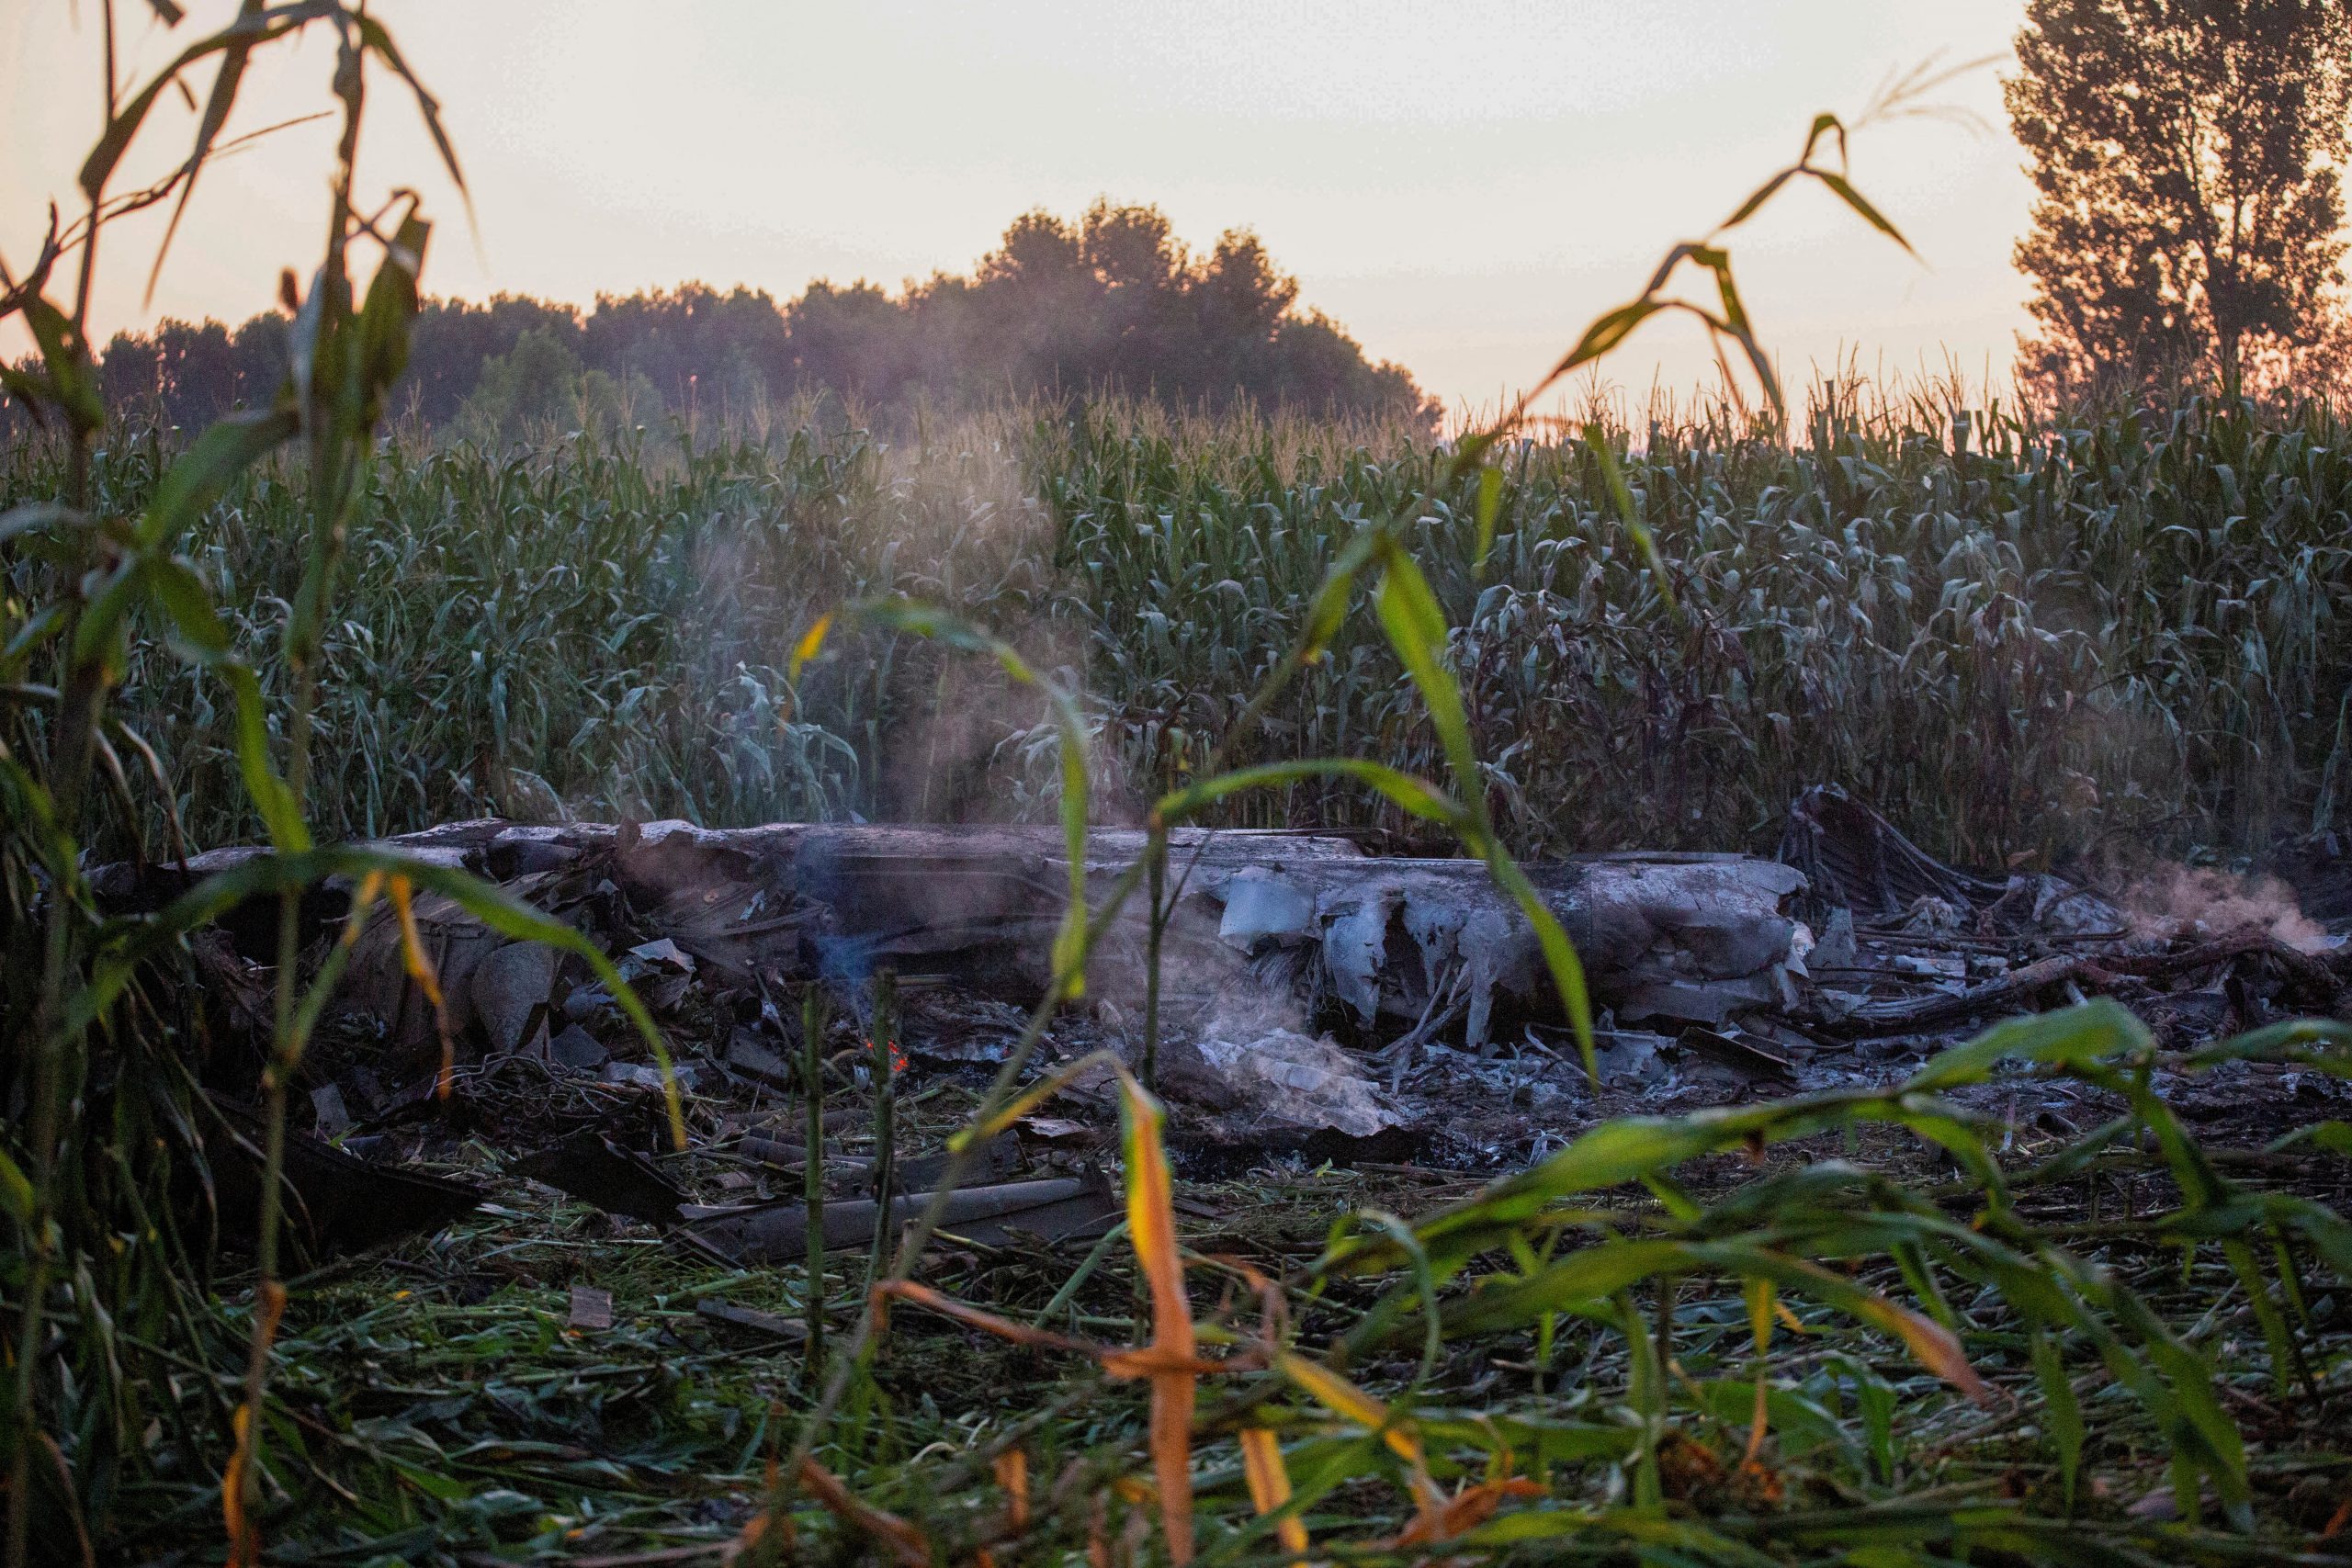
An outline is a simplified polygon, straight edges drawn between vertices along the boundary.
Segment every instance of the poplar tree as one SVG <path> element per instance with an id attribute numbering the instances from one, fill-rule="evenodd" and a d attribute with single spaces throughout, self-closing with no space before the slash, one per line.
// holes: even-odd
<path id="1" fill-rule="evenodd" d="M 2179 375 L 2277 383 L 2335 330 L 2341 311 L 2344 205 L 2338 171 L 2346 154 L 2347 81 L 2352 81 L 2352 5 L 2346 0 L 2030 0 L 2017 45 L 2020 72 L 2004 85 L 2007 106 L 2038 192 L 2030 229 L 2014 256 L 2036 288 L 2029 307 L 2040 332 L 2020 344 L 2027 375 L 2055 389 L 2120 378 L 2141 384 Z"/>

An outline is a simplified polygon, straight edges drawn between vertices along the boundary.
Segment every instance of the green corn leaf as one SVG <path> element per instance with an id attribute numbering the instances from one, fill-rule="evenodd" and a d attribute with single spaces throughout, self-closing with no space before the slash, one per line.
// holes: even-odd
<path id="1" fill-rule="evenodd" d="M 21 1229 L 31 1224 L 38 1211 L 38 1201 L 33 1186 L 21 1168 L 5 1149 L 0 1149 L 0 1205 Z"/>
<path id="2" fill-rule="evenodd" d="M 1385 536 L 1382 530 L 1366 527 L 1352 535 L 1330 565 L 1316 591 L 1299 644 L 1298 662 L 1316 662 L 1343 625 L 1352 598 L 1355 576 L 1374 559 Z"/>
<path id="3" fill-rule="evenodd" d="M 2071 1513 L 2075 1506 L 2080 1461 L 2087 1434 L 2080 1408 L 2055 1345 L 2048 1332 L 2038 1325 L 2028 1330 L 2030 1356 L 2043 1396 L 2045 1408 L 2043 1426 L 2058 1453 L 2067 1511 Z"/>
<path id="4" fill-rule="evenodd" d="M 2265 1145 L 2266 1152 L 2283 1152 L 2306 1145 L 2338 1156 L 2352 1156 L 2352 1122 L 2330 1120 L 2306 1125 L 2284 1135 Z"/>
<path id="5" fill-rule="evenodd" d="M 1448 630 L 1443 613 L 1419 568 L 1401 545 L 1383 535 L 1379 554 L 1384 575 L 1374 602 L 1386 637 L 1412 679 L 1448 759 L 1461 803 L 1474 820 L 1484 821 L 1477 802 L 1483 789 L 1459 685 L 1448 663 Z"/>
<path id="6" fill-rule="evenodd" d="M 0 361 L 0 391 L 17 400 L 27 411 L 37 427 L 46 428 L 48 406 L 60 400 L 56 386 L 47 376 Z"/>
<path id="7" fill-rule="evenodd" d="M 2153 1043 L 2144 1024 L 2121 1005 L 2106 998 L 2046 1014 L 2017 1019 L 1996 1026 L 1973 1041 L 1934 1056 L 1905 1082 L 1906 1092 L 1938 1092 L 1984 1081 L 1997 1064 L 2007 1061 L 2035 1065 L 2077 1066 L 2148 1048 Z"/>
<path id="8" fill-rule="evenodd" d="M 168 558 L 152 558 L 142 564 L 147 589 L 164 611 L 175 633 L 201 656 L 227 655 L 231 647 L 230 634 L 217 615 L 204 583 L 185 562 Z"/>
<path id="9" fill-rule="evenodd" d="M 2243 1233 L 2222 1239 L 2221 1247 L 2224 1258 L 2248 1299 L 2264 1338 L 2272 1367 L 2274 1396 L 2284 1398 L 2290 1393 L 2295 1359 L 2290 1332 L 2271 1290 L 2257 1263 L 2253 1248 L 2242 1238 Z"/>
<path id="10" fill-rule="evenodd" d="M 377 18 L 363 12 L 354 17 L 363 47 L 374 54 L 411 88 L 421 118 L 448 175 L 471 211 L 469 191 L 440 115 L 438 101 L 424 85 L 401 53 L 390 34 Z"/>
<path id="11" fill-rule="evenodd" d="M 0 678 L 13 678 L 21 672 L 34 653 L 63 629 L 70 620 L 72 605 L 60 600 L 43 607 L 28 617 L 11 635 L 5 648 L 0 648 Z"/>
<path id="12" fill-rule="evenodd" d="M 1814 175 L 1845 203 L 1848 207 L 1916 258 L 1917 254 L 1907 240 L 1883 214 L 1856 189 L 1844 175 L 1829 171 L 1815 170 Z"/>
<path id="13" fill-rule="evenodd" d="M 1785 417 L 1785 401 L 1779 378 L 1750 321 L 1734 278 L 1728 255 L 1719 251 L 1708 251 L 1709 265 L 1716 278 L 1724 332 L 1739 344 L 1775 414 Z"/>
<path id="14" fill-rule="evenodd" d="M 225 46 L 185 168 L 183 182 L 164 232 L 157 247 L 147 285 L 147 295 L 151 299 L 164 260 L 193 195 L 205 163 L 234 104 L 254 46 L 251 40 L 241 39 Z M 260 0 L 240 0 L 239 22 L 257 17 L 264 9 Z M 166 19 L 167 25 L 176 25 L 179 18 L 175 6 Z"/>
<path id="15" fill-rule="evenodd" d="M 1589 1083 L 1597 1086 L 1600 1082 L 1589 985 L 1581 960 L 1558 920 L 1522 870 L 1493 840 L 1487 839 L 1486 857 L 1490 877 L 1515 899 L 1535 932 L 1545 966 L 1569 1020 Z"/>
<path id="16" fill-rule="evenodd" d="M 1503 479 L 1500 470 L 1490 466 L 1480 469 L 1476 511 L 1476 549 L 1474 564 L 1474 576 L 1484 579 L 1493 547 L 1502 492 Z"/>
<path id="17" fill-rule="evenodd" d="M 1651 531 L 1634 501 L 1604 428 L 1597 423 L 1589 423 L 1582 431 L 1585 444 L 1600 467 L 1606 488 L 1620 522 L 1635 543 L 1659 594 L 1670 611 L 1679 615 L 1672 583 Z"/>
<path id="18" fill-rule="evenodd" d="M 76 665 L 98 664 L 106 669 L 109 682 L 119 677 L 124 664 L 129 616 L 139 602 L 145 584 L 141 560 L 131 557 L 105 570 L 75 626 L 71 656 Z"/>
<path id="19" fill-rule="evenodd" d="M 187 47 L 151 82 L 116 111 L 80 169 L 79 182 L 87 199 L 98 201 L 117 167 L 156 102 L 191 67 L 209 56 L 234 49 L 245 51 L 280 37 L 311 21 L 327 18 L 338 10 L 338 0 L 295 0 L 287 4 L 242 12 L 228 27 Z"/>
<path id="20" fill-rule="evenodd" d="M 24 535 L 59 530 L 78 530 L 94 526 L 95 519 L 57 501 L 40 501 L 22 503 L 0 513 L 0 543 L 5 543 Z"/>
<path id="21" fill-rule="evenodd" d="M 1061 747 L 1059 816 L 1064 833 L 1069 881 L 1068 903 L 1052 951 L 1052 964 L 1064 998 L 1074 998 L 1084 994 L 1084 961 L 1091 945 L 1086 899 L 1086 855 L 1090 814 L 1090 741 L 1084 717 L 1075 700 L 1057 683 L 1041 677 L 1010 644 L 964 619 L 902 596 L 854 603 L 842 612 L 864 622 L 928 637 L 954 648 L 991 657 L 1012 680 L 1045 694 Z"/>
<path id="22" fill-rule="evenodd" d="M 1686 1273 L 1691 1266 L 1685 1244 L 1672 1241 L 1632 1240 L 1608 1242 L 1577 1250 L 1522 1279 L 1496 1275 L 1445 1308 L 1442 1327 L 1448 1337 L 1488 1333 L 1531 1325 L 1545 1313 L 1570 1311 L 1607 1301 L 1637 1283 L 1661 1274 Z"/>
<path id="23" fill-rule="evenodd" d="M 74 997 L 63 1026 L 74 1033 L 88 1027 L 111 1008 L 141 967 L 249 898 L 299 891 L 338 877 L 355 880 L 373 872 L 403 876 L 413 885 L 447 898 L 492 930 L 517 941 L 536 942 L 580 956 L 621 1008 L 662 1068 L 675 1145 L 685 1147 L 683 1118 L 667 1044 L 649 1010 L 604 952 L 578 931 L 469 873 L 397 852 L 367 845 L 343 845 L 257 856 L 203 880 L 155 915 L 122 921 L 95 964 L 90 984 Z"/>
<path id="24" fill-rule="evenodd" d="M 1800 172 L 1796 165 L 1779 171 L 1750 193 L 1727 219 L 1717 226 L 1715 232 L 1719 234 L 1741 226 Z M 1806 152 L 1810 155 L 1811 142 Z"/>
<path id="25" fill-rule="evenodd" d="M 1196 781 L 1162 797 L 1153 808 L 1160 819 L 1171 826 L 1181 824 L 1215 803 L 1254 789 L 1281 787 L 1315 778 L 1341 777 L 1363 784 L 1415 817 L 1460 829 L 1464 822 L 1462 809 L 1431 784 L 1385 765 L 1348 759 L 1320 758 L 1255 765 Z"/>
<path id="26" fill-rule="evenodd" d="M 23 302 L 22 312 L 38 348 L 47 378 L 47 391 L 66 415 L 69 424 L 77 432 L 97 431 L 105 423 L 105 406 L 96 369 L 81 331 L 71 319 L 43 297 L 34 293 Z"/>
<path id="27" fill-rule="evenodd" d="M 364 418 L 371 425 L 379 413 L 384 398 L 408 363 L 411 324 L 419 308 L 418 282 L 432 226 L 416 215 L 413 197 L 371 282 L 358 317 L 357 370 L 361 386 Z"/>
<path id="28" fill-rule="evenodd" d="M 231 687 L 236 712 L 236 749 L 242 777 L 273 844 L 282 854 L 307 852 L 313 842 L 299 801 L 271 760 L 266 702 L 254 672 L 243 663 L 224 659 L 212 666 Z"/>
<path id="29" fill-rule="evenodd" d="M 139 547 L 151 549 L 194 528 L 238 475 L 299 432 L 299 416 L 291 406 L 282 403 L 271 408 L 233 413 L 215 422 L 165 472 L 135 531 Z"/>
<path id="30" fill-rule="evenodd" d="M 2330 1020 L 2301 1019 L 2269 1025 L 2190 1053 L 2185 1064 L 2190 1070 L 2202 1071 L 2229 1061 L 2258 1061 L 2306 1066 L 2336 1077 L 2352 1077 L 2352 1025 Z"/>

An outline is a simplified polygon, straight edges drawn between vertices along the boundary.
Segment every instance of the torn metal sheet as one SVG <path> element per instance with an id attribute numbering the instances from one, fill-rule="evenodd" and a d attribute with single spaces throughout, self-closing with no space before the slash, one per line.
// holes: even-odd
<path id="1" fill-rule="evenodd" d="M 1000 1181 L 1017 1173 L 1023 1165 L 1019 1141 L 1010 1131 L 975 1144 L 966 1154 L 960 1184 L 970 1185 Z M 937 1185 L 946 1175 L 952 1156 L 944 1149 L 901 1161 L 893 1174 L 894 1184 L 918 1191 Z"/>
<path id="2" fill-rule="evenodd" d="M 312 1259 L 368 1249 L 415 1235 L 433 1233 L 476 1207 L 487 1196 L 481 1188 L 447 1178 L 378 1164 L 303 1133 L 288 1130 L 285 1134 L 283 1164 L 285 1235 L 297 1255 Z M 210 1101 L 234 1135 L 209 1143 L 214 1181 L 213 1210 L 228 1226 L 248 1226 L 257 1211 L 261 1186 L 263 1128 L 258 1113 L 217 1098 Z"/>
<path id="3" fill-rule="evenodd" d="M 1098 1175 L 962 1189 L 948 1197 L 942 1231 L 985 1245 L 1003 1245 L 1020 1232 L 1052 1241 L 1101 1235 L 1125 1212 L 1120 1196 Z M 741 1263 L 797 1261 L 807 1253 L 807 1209 L 798 1200 L 718 1211 L 687 1205 L 681 1213 L 692 1239 L 717 1254 Z M 882 1208 L 873 1199 L 825 1204 L 822 1235 L 827 1249 L 870 1245 Z M 893 1226 L 907 1224 L 926 1212 L 934 1195 L 920 1191 L 893 1200 L 888 1215 Z"/>
<path id="4" fill-rule="evenodd" d="M 1671 1070 L 1664 1057 L 1676 1044 L 1672 1037 L 1643 1032 L 1607 1031 L 1595 1032 L 1595 1064 L 1603 1085 L 1622 1089 L 1643 1089 L 1666 1080 Z"/>
<path id="5" fill-rule="evenodd" d="M 1905 837 L 1882 814 L 1833 784 L 1811 787 L 1792 805 L 1784 829 L 1781 858 L 1806 874 L 1810 906 L 1822 913 L 1850 910 L 1850 917 L 1917 935 L 2032 933 L 2050 938 L 2122 937 L 2132 923 L 2114 904 L 2092 891 L 2049 874 L 2027 873 L 1995 878 L 1973 874 L 1936 860 Z"/>
<path id="6" fill-rule="evenodd" d="M 765 1047 L 753 1031 L 740 1026 L 731 1032 L 725 1056 L 727 1069 L 768 1088 L 795 1093 L 801 1088 L 800 1074 L 794 1066 Z"/>
<path id="7" fill-rule="evenodd" d="M 1204 1039 L 1197 1043 L 1198 1055 L 1209 1068 L 1223 1077 L 1254 1128 L 1292 1134 L 1330 1131 L 1353 1138 L 1370 1138 L 1401 1125 L 1401 1119 L 1383 1102 L 1377 1089 L 1350 1055 L 1327 1037 L 1312 1038 L 1284 1029 L 1245 1040 Z"/>
<path id="8" fill-rule="evenodd" d="M 571 1287 L 567 1326 L 574 1331 L 595 1332 L 610 1329 L 614 1325 L 613 1298 L 609 1291 L 583 1284 L 575 1284 Z"/>
<path id="9" fill-rule="evenodd" d="M 1795 1075 L 1792 1063 L 1784 1056 L 1743 1035 L 1698 1027 L 1684 1029 L 1676 1043 L 1682 1050 L 1731 1068 L 1751 1077 L 1770 1078 L 1793 1082 Z"/>
<path id="10" fill-rule="evenodd" d="M 1316 912 L 1314 899 L 1308 892 L 1265 867 L 1243 867 L 1227 882 L 1217 937 L 1247 953 L 1263 941 L 1302 941 L 1311 929 Z"/>
<path id="11" fill-rule="evenodd" d="M 583 1128 L 551 1147 L 514 1163 L 516 1173 L 545 1183 L 608 1212 L 658 1225 L 673 1223 L 685 1196 L 646 1156 L 619 1148 L 594 1128 Z"/>
<path id="12" fill-rule="evenodd" d="M 470 1003 L 493 1055 L 521 1050 L 544 1023 L 558 971 L 556 952 L 539 943 L 512 942 L 491 953 L 474 970 L 469 985 Z"/>
<path id="13" fill-rule="evenodd" d="M 551 1060 L 571 1069 L 592 1073 L 599 1071 L 606 1063 L 610 1053 L 597 1039 L 577 1024 L 570 1024 L 556 1035 L 548 1043 L 548 1055 Z"/>
<path id="14" fill-rule="evenodd" d="M 695 1302 L 695 1315 L 707 1321 L 779 1339 L 796 1342 L 805 1341 L 808 1330 L 805 1322 L 715 1299 L 706 1299 Z"/>
<path id="15" fill-rule="evenodd" d="M 1879 813 L 1834 784 L 1811 786 L 1791 805 L 1784 829 L 1780 859 L 1805 874 L 1812 897 L 1825 909 L 1842 906 L 1866 917 L 1897 917 L 1925 897 L 1969 909 L 2001 897 L 2005 885 L 1962 873 L 1928 855 Z"/>

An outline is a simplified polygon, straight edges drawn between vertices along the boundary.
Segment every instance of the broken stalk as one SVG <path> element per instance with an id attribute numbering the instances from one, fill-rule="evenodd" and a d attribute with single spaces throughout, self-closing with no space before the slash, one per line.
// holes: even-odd
<path id="1" fill-rule="evenodd" d="M 895 1174 L 895 1089 L 892 1050 L 897 1028 L 897 979 L 895 970 L 887 967 L 876 972 L 871 1026 L 874 1096 L 876 1220 L 868 1270 L 868 1288 L 882 1280 L 891 1258 L 892 1201 Z"/>
<path id="2" fill-rule="evenodd" d="M 6 1562 L 16 1568 L 28 1562 L 32 1510 L 31 1456 L 41 1438 L 37 1394 L 39 1371 L 50 1359 L 42 1354 L 44 1306 L 57 1263 L 57 1149 L 68 1108 L 73 1039 L 53 1027 L 74 971 L 76 900 L 62 886 L 51 890 L 46 924 L 42 976 L 32 1038 L 31 1188 L 19 1233 L 28 1243 L 16 1350 L 6 1534 Z M 85 594 L 69 596 L 57 740 L 53 742 L 49 776 L 54 792 L 57 842 L 71 852 L 84 795 L 99 751 L 107 682 L 104 659 L 76 652 Z M 70 412 L 64 491 L 68 507 L 84 513 L 91 499 L 91 457 L 98 429 Z M 73 341 L 82 344 L 94 282 L 96 255 L 105 211 L 100 191 L 92 190 L 73 310 Z M 110 126 L 119 108 L 115 78 L 115 30 L 111 6 L 101 8 L 105 45 L 105 109 Z M 74 565 L 71 581 L 82 581 L 88 569 L 86 555 Z"/>
<path id="3" fill-rule="evenodd" d="M 807 1364 L 812 1380 L 823 1368 L 826 1289 L 823 1227 L 824 1094 L 821 1043 L 826 1021 L 820 986 L 811 983 L 803 992 L 801 1016 L 803 1037 L 802 1067 L 804 1078 L 806 1144 L 803 1163 L 807 1234 L 805 1304 Z"/>
<path id="4" fill-rule="evenodd" d="M 1147 851 L 1148 927 L 1144 1030 L 1141 1061 L 1141 1079 L 1146 1089 L 1157 1096 L 1157 1060 L 1159 1034 L 1162 944 L 1170 912 L 1164 895 L 1168 852 L 1168 828 L 1156 812 L 1152 817 Z"/>
<path id="5" fill-rule="evenodd" d="M 239 1568 L 258 1558 L 263 1427 L 274 1337 L 287 1297 L 278 1267 L 288 1091 L 304 1045 L 295 1017 L 299 953 L 300 889 L 288 889 L 280 898 L 275 982 L 274 1050 L 266 1082 L 265 1139 L 252 1327 L 233 1470 L 224 1487 L 234 1486 L 240 1495 L 223 1498 L 230 1523 L 230 1562 Z M 325 392 L 304 387 L 313 509 L 310 556 L 284 632 L 283 652 L 294 683 L 287 727 L 286 790 L 298 814 L 307 801 L 326 602 L 332 590 L 367 449 L 365 417 L 357 408 L 330 406 Z M 350 197 L 365 96 L 358 34 L 346 23 L 340 35 L 336 85 L 344 107 L 325 258 L 313 283 L 312 310 L 323 304 L 341 322 L 352 317 L 345 256 L 355 216 Z M 273 831 L 274 848 L 281 853 L 304 844 L 285 842 Z M 411 930 L 403 903 L 403 930 Z"/>

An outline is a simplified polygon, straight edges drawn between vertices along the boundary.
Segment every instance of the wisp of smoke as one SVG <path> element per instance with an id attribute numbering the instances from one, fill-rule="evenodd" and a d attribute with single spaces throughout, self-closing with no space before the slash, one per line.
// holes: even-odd
<path id="1" fill-rule="evenodd" d="M 2171 863 L 2142 876 L 2129 886 L 2122 901 L 2137 927 L 2147 934 L 2168 938 L 2201 930 L 2216 938 L 2257 931 L 2301 953 L 2318 953 L 2332 947 L 2332 940 L 2321 927 L 2303 915 L 2293 889 L 2274 876 L 2245 876 L 2215 868 L 2196 868 Z"/>

